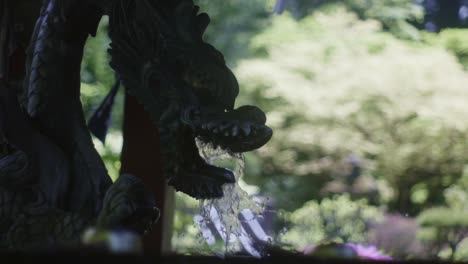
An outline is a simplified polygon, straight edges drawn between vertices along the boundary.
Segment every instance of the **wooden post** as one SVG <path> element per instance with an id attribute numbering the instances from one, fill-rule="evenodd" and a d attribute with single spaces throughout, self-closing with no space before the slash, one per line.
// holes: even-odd
<path id="1" fill-rule="evenodd" d="M 133 96 L 126 95 L 125 100 L 123 134 L 124 142 L 121 157 L 121 173 L 129 173 L 141 178 L 149 190 L 154 193 L 156 200 L 156 204 L 161 212 L 161 217 L 151 232 L 145 236 L 144 240 L 145 252 L 158 255 L 170 252 L 170 241 L 172 234 L 172 222 L 174 207 L 174 191 L 168 187 L 162 169 L 158 128 L 151 121 L 149 115 Z"/>

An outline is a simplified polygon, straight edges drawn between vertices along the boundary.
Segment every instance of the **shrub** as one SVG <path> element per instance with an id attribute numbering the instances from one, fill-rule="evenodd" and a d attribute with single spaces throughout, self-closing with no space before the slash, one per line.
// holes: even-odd
<path id="1" fill-rule="evenodd" d="M 239 104 L 247 103 L 259 105 L 266 110 L 269 124 L 275 131 L 273 139 L 263 148 L 258 151 L 254 162 L 247 160 L 247 164 L 255 164 L 262 169 L 257 175 L 248 174 L 246 180 L 261 187 L 261 192 L 270 194 L 276 198 L 279 207 L 289 210 L 297 209 L 306 201 L 320 198 L 320 190 L 327 182 L 338 177 L 342 172 L 340 165 L 351 153 L 363 158 L 363 174 L 386 181 L 392 189 L 394 196 L 389 198 L 389 209 L 403 214 L 416 215 L 427 207 L 444 204 L 444 190 L 460 178 L 468 161 L 468 124 L 465 120 L 468 115 L 468 90 L 464 88 L 468 80 L 468 76 L 453 56 L 443 48 L 420 43 L 404 41 L 382 31 L 380 24 L 373 20 L 359 21 L 354 14 L 338 9 L 327 13 L 318 12 L 297 22 L 286 14 L 274 18 L 272 26 L 252 40 L 252 48 L 265 56 L 242 61 L 236 71 L 243 90 Z"/>
<path id="2" fill-rule="evenodd" d="M 382 212 L 376 207 L 368 205 L 367 201 L 363 199 L 355 201 L 351 200 L 348 195 L 338 195 L 333 198 L 326 198 L 320 202 L 314 201 L 309 201 L 301 208 L 291 213 L 286 214 L 285 217 L 290 226 L 289 230 L 282 235 L 279 239 L 282 243 L 290 244 L 297 248 L 311 244 L 315 244 L 325 242 L 352 242 L 361 243 L 367 241 L 367 233 L 371 224 L 382 219 Z"/>

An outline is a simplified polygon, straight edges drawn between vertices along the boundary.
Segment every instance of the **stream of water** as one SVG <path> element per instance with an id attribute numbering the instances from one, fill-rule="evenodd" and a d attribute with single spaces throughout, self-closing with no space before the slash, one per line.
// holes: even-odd
<path id="1" fill-rule="evenodd" d="M 213 223 L 224 243 L 224 252 L 217 252 L 224 255 L 226 255 L 237 252 L 242 248 L 256 257 L 260 257 L 262 253 L 252 247 L 254 243 L 251 237 L 248 236 L 242 225 L 242 221 L 238 218 L 242 212 L 244 216 L 244 221 L 250 221 L 262 215 L 265 209 L 263 204 L 249 196 L 248 193 L 241 188 L 238 183 L 244 172 L 245 161 L 243 154 L 233 154 L 219 148 L 214 148 L 210 145 L 199 142 L 197 142 L 201 155 L 207 163 L 218 166 L 231 166 L 236 179 L 236 184 L 225 184 L 223 187 L 224 195 L 221 199 L 200 200 L 200 214 L 201 218 L 198 222 L 203 226 L 204 224 Z M 245 220 L 245 215 L 249 215 L 249 219 Z M 206 235 L 201 237 L 207 239 Z"/>

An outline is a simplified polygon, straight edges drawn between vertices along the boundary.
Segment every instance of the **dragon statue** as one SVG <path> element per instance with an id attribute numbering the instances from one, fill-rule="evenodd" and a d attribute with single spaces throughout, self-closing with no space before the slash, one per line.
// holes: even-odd
<path id="1" fill-rule="evenodd" d="M 200 155 L 196 142 L 200 141 L 233 153 L 250 151 L 265 145 L 272 136 L 272 130 L 266 126 L 266 115 L 254 105 L 235 108 L 235 100 L 239 92 L 237 80 L 227 66 L 221 53 L 202 39 L 210 20 L 191 0 L 66 0 L 20 1 L 0 0 L 2 25 L 0 34 L 0 248 L 13 249 L 33 249 L 78 243 L 84 230 L 90 226 L 106 229 L 124 228 L 143 235 L 159 217 L 153 198 L 139 178 L 131 175 L 121 175 L 113 184 L 101 158 L 95 149 L 87 125 L 80 100 L 80 68 L 84 46 L 89 35 L 94 35 L 100 20 L 105 15 L 109 17 L 110 65 L 118 75 L 128 95 L 133 96 L 142 104 L 160 131 L 161 153 L 168 184 L 197 199 L 210 199 L 223 197 L 223 185 L 235 182 L 235 177 L 230 170 L 207 164 Z M 25 60 L 25 72 L 10 78 L 8 57 L 11 52 L 12 28 L 6 26 L 13 15 L 18 13 L 14 6 L 21 6 L 21 1 L 40 8 L 30 38 Z"/>

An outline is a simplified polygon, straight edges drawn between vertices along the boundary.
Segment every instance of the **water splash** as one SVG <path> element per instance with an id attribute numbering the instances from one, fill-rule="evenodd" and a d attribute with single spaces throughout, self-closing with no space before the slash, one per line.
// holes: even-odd
<path id="1" fill-rule="evenodd" d="M 223 186 L 224 196 L 218 199 L 200 200 L 200 218 L 196 221 L 201 225 L 209 223 L 213 223 L 224 242 L 224 255 L 232 253 L 239 252 L 241 246 L 246 247 L 253 243 L 252 240 L 246 233 L 242 226 L 239 216 L 244 210 L 248 209 L 256 216 L 262 215 L 265 209 L 263 204 L 253 199 L 240 187 L 238 183 L 244 172 L 245 164 L 244 156 L 240 153 L 230 153 L 220 148 L 215 148 L 211 145 L 197 140 L 197 145 L 201 156 L 209 164 L 222 167 L 231 167 L 236 179 L 236 183 L 232 184 L 226 184 Z"/>

